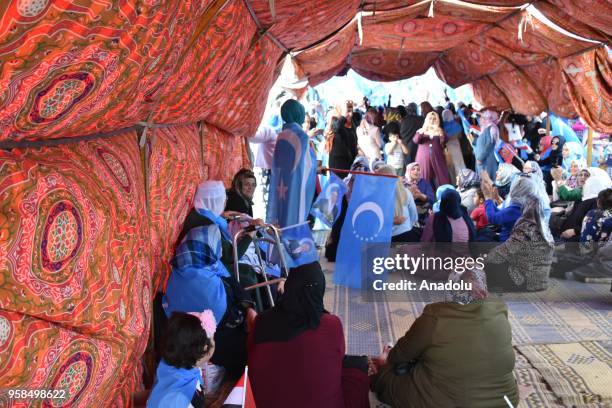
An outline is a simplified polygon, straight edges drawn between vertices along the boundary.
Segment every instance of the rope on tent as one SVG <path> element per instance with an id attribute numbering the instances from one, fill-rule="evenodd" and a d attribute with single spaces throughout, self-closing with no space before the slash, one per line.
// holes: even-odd
<path id="1" fill-rule="evenodd" d="M 244 0 L 245 5 L 249 12 L 258 29 L 259 33 L 261 37 L 266 36 L 272 41 L 280 48 L 286 53 L 290 53 L 290 50 L 283 44 L 273 35 L 269 31 L 269 29 L 265 29 L 259 20 L 256 14 L 253 9 L 251 4 L 249 0 Z M 274 4 L 273 0 L 269 0 L 271 1 L 271 11 L 273 20 L 275 20 Z"/>

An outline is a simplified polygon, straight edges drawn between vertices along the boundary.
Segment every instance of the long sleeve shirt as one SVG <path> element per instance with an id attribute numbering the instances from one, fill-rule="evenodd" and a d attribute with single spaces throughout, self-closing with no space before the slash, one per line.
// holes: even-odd
<path id="1" fill-rule="evenodd" d="M 500 236 L 500 242 L 505 242 L 508 238 L 514 225 L 522 213 L 521 206 L 511 201 L 507 207 L 499 210 L 492 200 L 486 200 L 484 204 L 487 217 L 489 224 L 497 225 L 501 227 Z"/>

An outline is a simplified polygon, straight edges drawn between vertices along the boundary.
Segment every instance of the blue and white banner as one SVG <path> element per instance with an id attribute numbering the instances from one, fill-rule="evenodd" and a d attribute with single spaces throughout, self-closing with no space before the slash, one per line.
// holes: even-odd
<path id="1" fill-rule="evenodd" d="M 292 268 L 317 261 L 319 261 L 319 257 L 315 242 L 311 231 L 307 222 L 283 228 L 279 230 L 284 258 L 288 268 Z M 276 245 L 270 245 L 270 261 L 275 264 L 280 264 L 278 249 Z"/>
<path id="2" fill-rule="evenodd" d="M 275 224 L 284 227 L 301 223 L 305 221 L 312 203 L 314 196 L 316 181 L 316 170 L 317 166 L 316 157 L 309 144 L 308 137 L 304 132 L 301 127 L 294 123 L 285 124 L 284 130 L 278 136 L 274 153 L 266 219 L 268 223 Z"/>
<path id="3" fill-rule="evenodd" d="M 393 222 L 395 198 L 396 178 L 364 175 L 356 175 L 347 212 L 340 235 L 340 240 L 337 252 L 334 279 L 334 283 L 354 288 L 361 288 L 361 279 L 362 259 L 364 255 L 361 250 L 362 244 L 381 243 L 390 243 Z"/>
<path id="4" fill-rule="evenodd" d="M 343 181 L 332 172 L 329 180 L 313 204 L 310 213 L 322 222 L 321 223 L 329 228 L 331 228 L 341 213 L 342 199 L 347 190 L 347 188 Z"/>

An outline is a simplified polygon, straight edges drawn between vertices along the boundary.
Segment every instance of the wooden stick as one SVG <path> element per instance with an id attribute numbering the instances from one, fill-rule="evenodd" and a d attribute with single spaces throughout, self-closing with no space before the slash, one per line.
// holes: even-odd
<path id="1" fill-rule="evenodd" d="M 286 279 L 284 278 L 277 278 L 270 280 L 252 285 L 245 288 L 245 290 L 252 290 L 257 288 L 275 284 L 279 283 L 284 280 Z"/>

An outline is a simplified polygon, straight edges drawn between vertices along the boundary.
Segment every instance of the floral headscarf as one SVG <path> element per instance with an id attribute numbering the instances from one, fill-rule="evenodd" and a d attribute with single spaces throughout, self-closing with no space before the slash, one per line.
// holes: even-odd
<path id="1" fill-rule="evenodd" d="M 458 189 L 460 192 L 465 191 L 471 188 L 475 187 L 479 187 L 481 182 L 480 177 L 477 173 L 470 169 L 465 168 L 460 170 L 457 176 L 458 178 Z"/>

